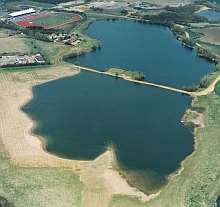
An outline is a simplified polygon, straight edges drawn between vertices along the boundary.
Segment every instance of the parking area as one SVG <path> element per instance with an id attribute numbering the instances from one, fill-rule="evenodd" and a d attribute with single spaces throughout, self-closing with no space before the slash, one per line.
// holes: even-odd
<path id="1" fill-rule="evenodd" d="M 4 55 L 0 56 L 0 67 L 7 66 L 25 65 L 41 64 L 45 64 L 46 63 L 41 54 L 36 54 L 32 55 Z"/>

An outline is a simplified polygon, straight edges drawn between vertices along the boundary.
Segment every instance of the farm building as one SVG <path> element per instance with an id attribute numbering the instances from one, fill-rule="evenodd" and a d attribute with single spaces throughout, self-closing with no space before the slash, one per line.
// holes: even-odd
<path id="1" fill-rule="evenodd" d="M 9 14 L 9 16 L 15 18 L 13 17 L 18 17 L 24 15 L 31 14 L 36 12 L 37 11 L 32 8 L 30 8 L 28 9 L 15 12 Z"/>

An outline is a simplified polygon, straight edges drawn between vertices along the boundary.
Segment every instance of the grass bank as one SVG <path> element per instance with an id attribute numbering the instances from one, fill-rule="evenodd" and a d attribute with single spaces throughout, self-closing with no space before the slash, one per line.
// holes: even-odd
<path id="1" fill-rule="evenodd" d="M 57 207 L 63 206 L 67 207 L 71 206 L 76 207 L 81 207 L 81 196 L 82 184 L 79 179 L 79 177 L 74 174 L 70 170 L 51 168 L 23 168 L 14 166 L 10 164 L 10 160 L 1 143 L 0 144 L 0 184 L 0 195 L 7 199 L 13 206 L 20 207 L 28 206 L 37 207 L 42 207 L 46 206 Z"/>

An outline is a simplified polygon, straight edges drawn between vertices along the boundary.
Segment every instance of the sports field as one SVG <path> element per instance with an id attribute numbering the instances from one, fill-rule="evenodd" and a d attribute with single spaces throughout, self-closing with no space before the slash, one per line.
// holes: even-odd
<path id="1" fill-rule="evenodd" d="M 29 16 L 25 19 L 21 21 L 16 22 L 16 24 L 23 27 L 27 27 L 40 26 L 44 28 L 44 29 L 59 28 L 68 24 L 80 21 L 82 18 L 80 15 L 76 14 L 65 13 L 61 12 L 57 13 L 53 12 L 47 12 L 36 15 L 33 15 Z"/>

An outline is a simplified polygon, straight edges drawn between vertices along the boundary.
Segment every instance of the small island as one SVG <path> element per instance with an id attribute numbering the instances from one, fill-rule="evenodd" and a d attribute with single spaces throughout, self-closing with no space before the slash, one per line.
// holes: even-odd
<path id="1" fill-rule="evenodd" d="M 145 78 L 145 76 L 143 72 L 135 71 L 128 70 L 124 69 L 116 68 L 109 68 L 106 72 L 106 73 L 114 76 L 117 77 L 130 78 L 128 79 L 143 81 Z"/>

